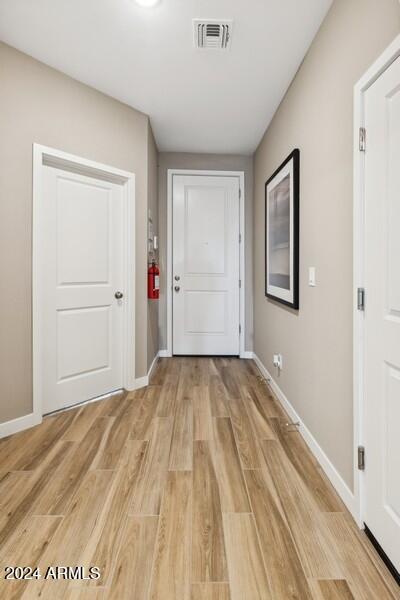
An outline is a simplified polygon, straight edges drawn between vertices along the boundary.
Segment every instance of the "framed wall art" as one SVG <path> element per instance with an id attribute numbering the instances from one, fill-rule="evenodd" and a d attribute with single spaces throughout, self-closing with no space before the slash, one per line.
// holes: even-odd
<path id="1" fill-rule="evenodd" d="M 299 215 L 300 151 L 296 148 L 285 160 L 268 180 L 265 186 L 265 295 L 269 298 L 295 309 L 299 309 Z"/>

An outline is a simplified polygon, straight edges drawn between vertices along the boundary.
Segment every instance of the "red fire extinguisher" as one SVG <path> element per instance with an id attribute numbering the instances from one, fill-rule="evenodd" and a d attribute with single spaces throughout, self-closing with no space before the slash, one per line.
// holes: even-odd
<path id="1" fill-rule="evenodd" d="M 148 299 L 159 299 L 159 275 L 160 273 L 159 268 L 154 260 L 153 260 L 151 264 L 148 269 Z"/>

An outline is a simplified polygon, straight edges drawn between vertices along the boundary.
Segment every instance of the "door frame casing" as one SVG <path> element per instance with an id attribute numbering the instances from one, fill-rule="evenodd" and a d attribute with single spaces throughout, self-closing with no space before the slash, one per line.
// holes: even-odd
<path id="1" fill-rule="evenodd" d="M 353 409 L 354 431 L 354 488 L 355 510 L 353 514 L 359 526 L 363 528 L 365 509 L 365 498 L 364 473 L 358 469 L 358 446 L 365 446 L 365 440 L 363 420 L 365 396 L 364 375 L 365 325 L 364 312 L 357 309 L 357 289 L 365 287 L 365 153 L 359 150 L 359 141 L 360 127 L 365 127 L 365 93 L 373 84 L 391 65 L 400 55 L 400 34 L 393 41 L 356 84 L 354 88 L 354 129 L 353 192 L 353 353 Z M 368 131 L 366 142 L 368 149 Z M 368 302 L 368 293 L 366 299 L 366 307 Z"/>
<path id="2" fill-rule="evenodd" d="M 236 177 L 239 181 L 240 196 L 239 201 L 239 232 L 240 236 L 239 251 L 239 277 L 241 281 L 241 288 L 238 284 L 239 294 L 239 322 L 240 326 L 239 341 L 239 353 L 241 358 L 246 358 L 245 345 L 246 324 L 245 321 L 245 293 L 246 285 L 245 262 L 245 198 L 244 171 L 199 170 L 185 169 L 168 169 L 167 174 L 167 251 L 166 280 L 167 324 L 167 348 L 161 352 L 161 356 L 173 356 L 173 346 L 172 327 L 173 313 L 172 306 L 173 300 L 172 296 L 173 278 L 173 216 L 172 212 L 173 204 L 173 176 L 201 176 L 224 177 Z"/>
<path id="3" fill-rule="evenodd" d="M 123 287 L 125 294 L 123 317 L 123 336 L 122 361 L 123 368 L 122 385 L 127 391 L 135 390 L 135 206 L 135 174 L 58 150 L 35 143 L 33 143 L 33 175 L 32 250 L 32 345 L 33 379 L 33 412 L 36 422 L 41 422 L 42 417 L 43 377 L 43 317 L 42 313 L 43 271 L 44 262 L 42 258 L 43 244 L 41 233 L 43 209 L 41 199 L 43 192 L 43 168 L 49 166 L 105 180 L 122 186 L 123 196 Z"/>

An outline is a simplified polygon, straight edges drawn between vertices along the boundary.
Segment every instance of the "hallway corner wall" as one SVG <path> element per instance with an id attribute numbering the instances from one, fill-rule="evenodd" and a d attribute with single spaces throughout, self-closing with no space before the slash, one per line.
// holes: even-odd
<path id="1" fill-rule="evenodd" d="M 349 488 L 353 490 L 353 274 L 353 87 L 366 70 L 400 31 L 400 5 L 398 0 L 335 0 L 305 59 L 255 153 L 254 250 L 254 272 L 259 274 L 254 281 L 254 351 L 337 470 Z M 296 312 L 266 298 L 264 294 L 264 183 L 294 148 L 299 148 L 301 155 L 300 186 L 300 309 Z M 283 354 L 283 369 L 278 377 L 272 362 L 274 352 Z M 317 287 L 308 287 L 308 269 L 316 266 Z"/>
<path id="2" fill-rule="evenodd" d="M 151 125 L 149 120 L 148 127 L 148 178 L 147 189 L 148 209 L 151 213 L 152 223 L 154 234 L 158 236 L 158 214 L 159 210 L 158 187 L 158 152 Z M 150 368 L 159 350 L 159 301 L 147 299 L 148 308 L 147 332 L 147 372 Z M 158 260 L 158 251 L 155 251 L 154 258 Z"/>

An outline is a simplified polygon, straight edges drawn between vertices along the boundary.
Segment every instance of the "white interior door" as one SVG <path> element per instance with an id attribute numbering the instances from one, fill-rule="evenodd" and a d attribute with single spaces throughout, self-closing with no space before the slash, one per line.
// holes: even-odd
<path id="1" fill-rule="evenodd" d="M 365 402 L 364 408 L 366 457 L 365 484 L 365 508 L 364 521 L 399 572 L 400 570 L 400 59 L 397 59 L 366 93 L 365 102 L 366 129 L 367 133 L 365 207 L 365 281 L 366 293 L 365 326 Z"/>
<path id="2" fill-rule="evenodd" d="M 173 354 L 194 355 L 239 355 L 239 181 L 237 177 L 190 175 L 182 175 L 173 177 Z"/>
<path id="3" fill-rule="evenodd" d="M 123 293 L 123 191 L 121 185 L 50 167 L 43 167 L 43 220 L 41 229 L 44 264 L 41 301 L 43 305 L 42 319 L 44 344 L 43 359 L 43 410 L 44 414 L 105 394 L 122 387 L 123 326 L 123 308 L 124 298 L 118 299 L 114 295 L 119 292 Z"/>

